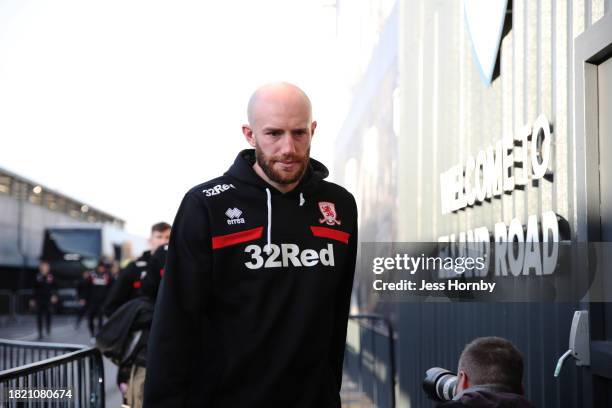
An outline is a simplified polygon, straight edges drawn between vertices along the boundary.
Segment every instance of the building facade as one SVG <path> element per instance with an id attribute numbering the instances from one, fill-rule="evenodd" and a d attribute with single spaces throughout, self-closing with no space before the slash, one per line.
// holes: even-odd
<path id="1" fill-rule="evenodd" d="M 554 0 L 492 1 L 482 13 L 473 13 L 474 1 L 432 1 L 400 0 L 387 20 L 369 64 L 353 94 L 353 104 L 337 142 L 336 173 L 358 198 L 362 241 L 445 242 L 469 242 L 477 231 L 484 231 L 493 243 L 502 227 L 509 235 L 513 224 L 522 235 L 533 222 L 540 238 L 548 233 L 542 229 L 548 221 L 557 227 L 559 240 L 572 243 L 611 241 L 612 196 L 610 192 L 612 88 L 612 24 L 611 1 L 602 0 L 558 1 Z M 429 406 L 420 386 L 425 370 L 435 365 L 455 370 L 459 353 L 466 343 L 478 336 L 497 335 L 511 339 L 525 355 L 525 393 L 539 407 L 612 407 L 612 309 L 609 303 L 589 302 L 589 297 L 563 302 L 505 302 L 401 303 L 384 304 L 370 291 L 371 272 L 361 268 L 356 286 L 359 310 L 384 313 L 392 318 L 397 330 L 398 406 Z M 576 310 L 589 311 L 591 364 L 582 367 L 568 361 L 557 379 L 552 375 L 558 358 L 567 350 L 572 318 Z M 612 290 L 610 274 L 603 277 L 603 285 Z M 579 263 L 572 271 L 578 274 L 589 265 Z M 487 55 L 483 42 L 496 47 Z"/>
<path id="2" fill-rule="evenodd" d="M 66 225 L 102 223 L 113 225 L 119 228 L 124 228 L 125 221 L 82 202 L 50 189 L 38 183 L 4 169 L 0 169 L 0 238 L 0 272 L 2 276 L 0 288 L 7 289 L 15 289 L 24 285 L 22 271 L 30 271 L 37 268 L 42 249 L 45 228 Z"/>

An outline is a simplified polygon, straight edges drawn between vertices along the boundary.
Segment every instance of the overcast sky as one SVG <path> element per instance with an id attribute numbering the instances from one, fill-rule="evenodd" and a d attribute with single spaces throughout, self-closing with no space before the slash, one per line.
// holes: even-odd
<path id="1" fill-rule="evenodd" d="M 0 166 L 127 220 L 127 230 L 145 236 L 151 224 L 160 220 L 171 222 L 183 194 L 192 186 L 222 174 L 229 166 L 240 149 L 248 147 L 240 131 L 248 98 L 257 85 L 276 80 L 288 80 L 301 86 L 311 96 L 318 125 L 311 156 L 319 158 L 331 167 L 333 141 L 346 109 L 346 90 L 342 88 L 336 57 L 334 8 L 322 6 L 322 0 L 208 1 L 66 1 L 5 0 L 0 3 Z"/>

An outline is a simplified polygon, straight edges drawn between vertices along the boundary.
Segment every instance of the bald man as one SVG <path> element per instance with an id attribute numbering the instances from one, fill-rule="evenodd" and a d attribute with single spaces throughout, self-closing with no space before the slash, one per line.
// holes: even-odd
<path id="1" fill-rule="evenodd" d="M 251 97 L 248 106 L 248 124 L 242 125 L 242 133 L 252 148 L 239 153 L 230 169 L 222 176 L 194 187 L 185 195 L 174 221 L 163 278 L 157 300 L 148 351 L 145 391 L 145 407 L 268 407 L 339 408 L 344 349 L 357 246 L 357 211 L 354 197 L 340 186 L 324 181 L 328 174 L 326 167 L 310 157 L 310 147 L 316 126 L 308 96 L 296 86 L 284 82 L 262 86 Z"/>

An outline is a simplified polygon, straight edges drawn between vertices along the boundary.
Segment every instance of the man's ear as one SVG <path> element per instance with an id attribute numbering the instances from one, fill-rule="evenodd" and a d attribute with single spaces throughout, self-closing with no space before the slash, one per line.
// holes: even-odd
<path id="1" fill-rule="evenodd" d="M 460 370 L 458 375 L 457 388 L 457 392 L 459 392 L 469 388 L 470 386 L 470 381 L 468 375 L 462 370 Z"/>
<path id="2" fill-rule="evenodd" d="M 311 125 L 311 137 L 315 136 L 314 135 L 315 130 L 317 126 L 317 122 L 315 121 L 313 121 Z"/>
<path id="3" fill-rule="evenodd" d="M 249 144 L 253 147 L 256 145 L 254 136 L 252 128 L 248 125 L 244 124 L 243 126 L 242 124 L 242 131 L 245 138 Z"/>

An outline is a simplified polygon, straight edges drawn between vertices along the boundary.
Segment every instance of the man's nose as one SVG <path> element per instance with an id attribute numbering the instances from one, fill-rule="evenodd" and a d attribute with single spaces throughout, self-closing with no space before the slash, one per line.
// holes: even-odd
<path id="1" fill-rule="evenodd" d="M 281 154 L 285 155 L 290 154 L 295 154 L 297 151 L 297 147 L 294 139 L 290 133 L 287 133 L 282 137 L 281 142 Z"/>

